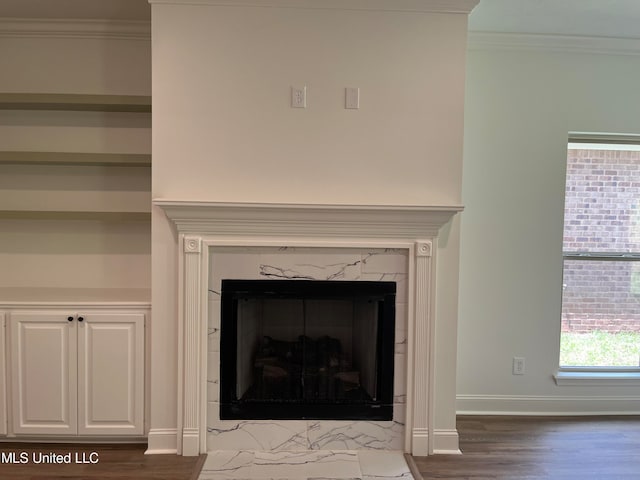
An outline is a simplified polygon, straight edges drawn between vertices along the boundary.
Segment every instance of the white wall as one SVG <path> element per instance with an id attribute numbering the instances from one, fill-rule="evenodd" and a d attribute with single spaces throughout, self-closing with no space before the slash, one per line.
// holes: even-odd
<path id="1" fill-rule="evenodd" d="M 310 8 L 291 7 L 292 2 L 280 1 L 265 2 L 265 7 L 207 5 L 226 2 L 152 1 L 153 75 L 153 198 L 231 202 L 269 202 L 327 204 L 451 205 L 460 203 L 465 49 L 467 14 L 416 12 L 431 2 L 330 2 L 317 9 L 311 1 L 298 3 Z M 162 443 L 177 425 L 175 404 L 177 312 L 177 244 L 173 229 L 158 208 L 152 216 L 152 298 L 154 319 L 152 373 L 153 404 L 151 446 Z M 439 291 L 436 364 L 440 366 L 436 399 L 438 429 L 455 430 L 455 333 L 457 314 L 458 225 L 447 226 L 447 239 L 440 241 L 439 273 L 446 286 Z M 290 109 L 290 86 L 307 86 L 307 109 Z M 344 110 L 344 87 L 360 87 L 360 110 Z M 470 9 L 474 1 L 450 2 Z"/>
<path id="2" fill-rule="evenodd" d="M 463 103 L 466 15 L 436 15 L 396 12 L 153 4 L 154 92 L 154 134 L 158 147 L 154 152 L 154 195 L 165 198 L 209 199 L 219 201 L 378 204 L 459 204 L 460 197 Z M 290 109 L 290 85 L 306 85 L 308 109 Z M 361 109 L 344 110 L 344 87 L 360 87 Z"/>
<path id="3" fill-rule="evenodd" d="M 467 63 L 463 184 L 463 201 L 466 207 L 462 217 L 458 358 L 458 410 L 464 412 L 560 412 L 639 411 L 637 387 L 580 387 L 556 386 L 552 376 L 558 367 L 561 304 L 563 203 L 567 135 L 569 131 L 640 133 L 640 95 L 640 64 L 637 56 L 478 48 L 472 42 Z M 526 357 L 526 375 L 517 377 L 510 374 L 513 356 Z"/>

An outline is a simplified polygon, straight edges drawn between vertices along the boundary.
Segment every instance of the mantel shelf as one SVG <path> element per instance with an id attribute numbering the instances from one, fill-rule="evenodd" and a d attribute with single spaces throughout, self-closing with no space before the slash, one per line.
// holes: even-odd
<path id="1" fill-rule="evenodd" d="M 101 95 L 67 94 L 21 93 L 0 93 L 0 109 L 23 110 L 44 110 L 122 112 L 151 112 L 151 97 L 134 95 Z"/>
<path id="2" fill-rule="evenodd" d="M 153 204 L 163 209 L 168 218 L 172 220 L 180 233 L 192 233 L 224 235 L 256 235 L 300 237 L 348 237 L 411 238 L 417 239 L 437 236 L 439 229 L 444 225 L 457 213 L 464 209 L 460 205 L 414 206 L 386 205 L 318 205 L 296 204 L 222 203 L 213 202 L 154 199 Z"/>
<path id="3" fill-rule="evenodd" d="M 100 153 L 68 152 L 47 152 L 25 151 L 0 151 L 0 164 L 20 164 L 43 165 L 84 165 L 107 166 L 129 166 L 134 167 L 151 165 L 151 154 Z"/>

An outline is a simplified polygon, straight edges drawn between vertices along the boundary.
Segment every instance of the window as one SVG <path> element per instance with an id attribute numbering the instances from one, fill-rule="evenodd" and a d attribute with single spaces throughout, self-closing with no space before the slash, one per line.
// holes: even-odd
<path id="1" fill-rule="evenodd" d="M 582 135 L 577 134 L 570 137 L 568 146 L 563 247 L 563 290 L 560 367 L 585 367 L 638 369 L 640 365 L 640 140 L 633 137 Z"/>

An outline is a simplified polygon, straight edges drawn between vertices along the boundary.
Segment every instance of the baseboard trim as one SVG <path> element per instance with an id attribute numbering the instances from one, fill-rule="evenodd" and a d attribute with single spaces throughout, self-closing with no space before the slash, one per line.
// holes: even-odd
<path id="1" fill-rule="evenodd" d="M 519 396 L 497 395 L 460 395 L 456 397 L 457 414 L 462 415 L 574 415 L 640 415 L 640 396 Z"/>
<path id="2" fill-rule="evenodd" d="M 429 433 L 428 429 L 424 428 L 414 428 L 412 432 L 412 443 L 411 454 L 415 456 L 426 456 L 430 454 L 429 445 Z"/>
<path id="3" fill-rule="evenodd" d="M 177 454 L 177 429 L 150 429 L 148 436 L 148 447 L 144 454 Z"/>
<path id="4" fill-rule="evenodd" d="M 197 429 L 187 429 L 183 429 L 182 442 L 182 450 L 181 454 L 184 456 L 196 456 L 200 454 L 199 448 L 200 442 L 199 433 Z"/>
<path id="5" fill-rule="evenodd" d="M 447 454 L 449 455 L 454 454 L 458 455 L 462 453 L 459 448 L 459 438 L 457 430 L 453 429 L 434 429 L 433 448 L 433 454 Z"/>

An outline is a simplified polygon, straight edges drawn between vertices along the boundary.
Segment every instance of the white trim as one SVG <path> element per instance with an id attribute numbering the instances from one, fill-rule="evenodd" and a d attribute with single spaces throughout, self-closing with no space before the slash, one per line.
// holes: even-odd
<path id="1" fill-rule="evenodd" d="M 604 143 L 606 142 L 598 143 L 568 142 L 567 147 L 570 150 L 596 150 L 619 151 L 640 151 L 640 144 L 636 143 L 630 144 L 624 144 Z"/>
<path id="2" fill-rule="evenodd" d="M 416 448 L 416 443 L 412 427 L 414 424 L 414 410 L 413 406 L 414 390 L 414 377 L 407 372 L 406 379 L 405 393 L 406 397 L 405 416 L 405 432 L 404 453 L 412 454 L 412 449 Z M 407 284 L 407 347 L 406 354 L 407 368 L 414 361 L 415 327 L 413 319 L 415 318 L 415 282 L 409 281 Z M 408 274 L 407 279 L 414 279 L 416 270 L 416 261 L 408 261 Z M 415 251 L 416 243 L 410 245 L 408 251 L 410 259 L 416 258 Z M 428 443 L 426 449 L 428 450 Z"/>
<path id="3" fill-rule="evenodd" d="M 144 454 L 175 454 L 178 452 L 177 445 L 177 429 L 172 428 L 170 429 L 151 429 L 148 434 L 148 447 Z"/>
<path id="4" fill-rule="evenodd" d="M 468 395 L 460 394 L 456 397 L 457 415 L 565 415 L 569 416 L 592 415 L 640 415 L 640 396 L 536 396 L 516 395 L 512 396 L 506 395 Z"/>
<path id="5" fill-rule="evenodd" d="M 411 430 L 412 441 L 410 450 L 407 452 L 414 456 L 424 456 L 429 455 L 430 450 L 430 446 L 429 429 L 425 428 L 414 427 Z"/>
<path id="6" fill-rule="evenodd" d="M 179 381 L 183 388 L 182 403 L 178 413 L 182 420 L 182 431 L 181 454 L 187 456 L 195 456 L 202 452 L 200 438 L 207 434 L 204 425 L 201 390 L 206 389 L 206 378 L 201 373 L 206 367 L 206 357 L 201 350 L 203 345 L 202 336 L 206 334 L 207 317 L 203 316 L 201 307 L 208 288 L 207 282 L 202 282 L 201 270 L 208 270 L 201 254 L 202 238 L 195 236 L 185 236 L 181 234 L 179 239 L 183 245 L 182 263 L 183 281 L 179 296 L 181 307 L 182 342 L 183 348 L 179 360 Z"/>
<path id="7" fill-rule="evenodd" d="M 459 436 L 457 430 L 453 429 L 434 429 L 433 438 L 433 454 L 446 454 L 450 455 L 453 454 L 458 455 L 463 454 L 459 448 Z"/>
<path id="8" fill-rule="evenodd" d="M 558 386 L 640 386 L 640 371 L 597 371 L 591 370 L 589 371 L 559 371 L 554 374 L 554 380 Z"/>
<path id="9" fill-rule="evenodd" d="M 407 353 L 412 362 L 408 366 L 409 375 L 412 385 L 412 394 L 406 398 L 412 400 L 411 408 L 406 409 L 412 412 L 412 421 L 404 425 L 413 425 L 413 437 L 411 447 L 409 451 L 413 456 L 425 456 L 433 453 L 433 421 L 434 415 L 433 402 L 435 378 L 434 363 L 434 335 L 435 327 L 434 323 L 435 257 L 431 252 L 436 245 L 435 241 L 417 240 L 414 249 L 413 275 L 409 279 L 410 283 L 415 286 L 412 304 L 413 308 L 413 315 L 410 319 L 407 338 L 408 344 L 412 347 Z"/>
<path id="10" fill-rule="evenodd" d="M 198 5 L 232 7 L 286 8 L 309 9 L 352 10 L 387 11 L 434 13 L 467 14 L 478 4 L 480 0 L 148 0 L 153 5 Z"/>
<path id="11" fill-rule="evenodd" d="M 640 39 L 607 37 L 597 37 L 566 35 L 536 34 L 491 32 L 472 31 L 468 32 L 468 49 L 473 50 L 531 51 L 565 52 L 576 53 L 622 55 L 640 55 Z"/>
<path id="12" fill-rule="evenodd" d="M 636 144 L 640 144 L 640 135 L 631 133 L 618 133 L 596 132 L 569 132 L 568 135 L 569 145 L 575 143 L 576 145 L 593 144 L 603 145 L 614 144 L 623 145 Z"/>
<path id="13" fill-rule="evenodd" d="M 203 433 L 199 435 L 199 452 L 208 452 L 207 437 L 208 386 L 208 343 L 209 321 L 209 285 L 210 245 L 203 241 L 201 256 L 200 283 L 207 293 L 200 295 L 200 308 L 202 321 L 200 325 L 200 384 L 205 388 L 200 388 L 199 409 L 199 430 Z"/>
<path id="14" fill-rule="evenodd" d="M 344 205 L 329 205 L 241 203 L 226 203 L 156 199 L 152 203 L 162 208 L 167 216 L 175 223 L 179 233 L 203 235 L 210 234 L 218 236 L 284 236 L 294 238 L 317 237 L 328 237 L 417 239 L 435 237 L 441 227 L 445 224 L 457 213 L 464 209 L 460 205 L 446 206 Z"/>
<path id="15" fill-rule="evenodd" d="M 360 239 L 342 239 L 320 238 L 315 240 L 293 239 L 286 237 L 274 237 L 259 239 L 248 237 L 224 237 L 220 238 L 208 235 L 202 237 L 203 247 L 203 256 L 212 247 L 276 247 L 289 246 L 299 248 L 314 248 L 320 245 L 325 248 L 372 249 L 381 249 L 385 248 L 396 249 L 405 249 L 412 255 L 414 243 L 410 241 L 404 241 L 400 240 L 394 241 L 368 241 Z"/>
<path id="16" fill-rule="evenodd" d="M 0 23 L 0 38 L 61 38 L 94 39 L 136 40 L 151 41 L 151 23 L 144 21 L 115 21 L 80 19 L 48 19 L 14 18 L 1 18 Z"/>
<path id="17" fill-rule="evenodd" d="M 99 309 L 122 310 L 130 310 L 134 309 L 147 311 L 151 309 L 151 304 L 147 302 L 81 302 L 83 301 L 75 302 L 63 301 L 65 302 L 0 302 L 0 308 L 8 310 L 15 309 L 29 309 L 33 310 L 66 308 L 67 309 Z"/>

